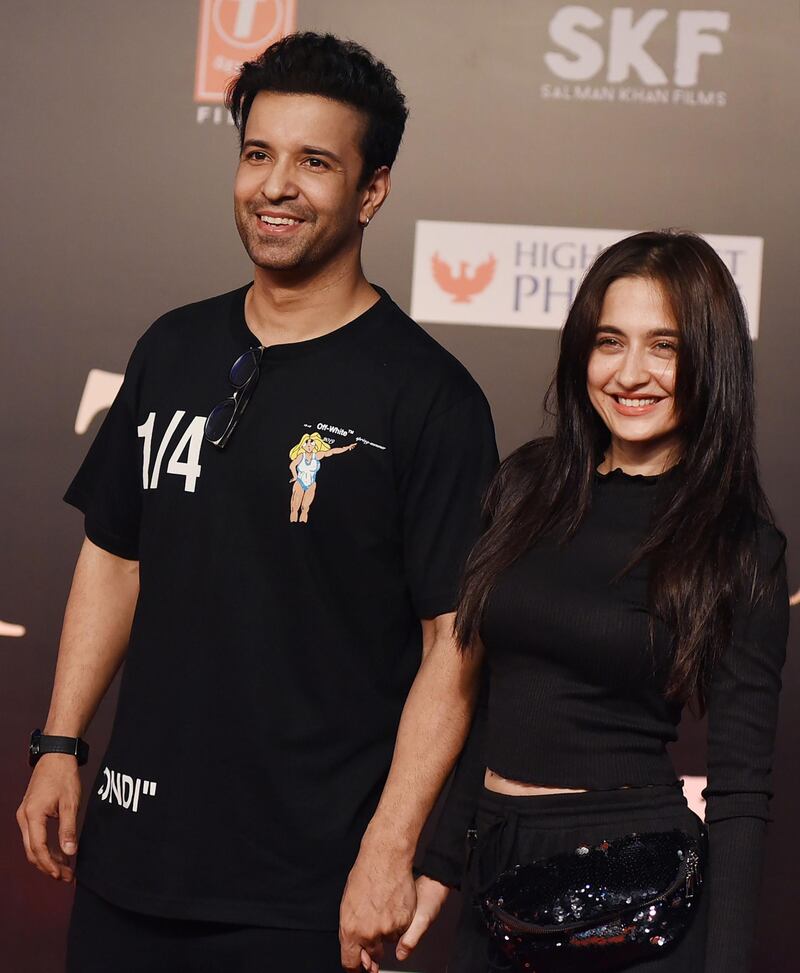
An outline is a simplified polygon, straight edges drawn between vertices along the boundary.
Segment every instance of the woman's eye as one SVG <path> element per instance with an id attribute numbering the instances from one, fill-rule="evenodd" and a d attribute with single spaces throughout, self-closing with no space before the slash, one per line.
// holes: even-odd
<path id="1" fill-rule="evenodd" d="M 665 353 L 669 354 L 677 351 L 677 346 L 671 342 L 667 341 L 657 342 L 656 347 L 657 352 L 658 351 L 661 353 Z"/>
<path id="2" fill-rule="evenodd" d="M 252 161 L 264 161 L 267 157 L 265 152 L 258 150 L 252 150 L 246 154 L 246 158 Z"/>
<path id="3" fill-rule="evenodd" d="M 603 347 L 616 346 L 618 343 L 616 339 L 612 337 L 607 336 L 603 336 L 596 339 L 595 344 L 596 347 Z"/>

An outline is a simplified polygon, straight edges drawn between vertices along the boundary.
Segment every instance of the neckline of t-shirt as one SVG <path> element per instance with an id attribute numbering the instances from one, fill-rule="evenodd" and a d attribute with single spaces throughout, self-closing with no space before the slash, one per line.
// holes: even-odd
<path id="1" fill-rule="evenodd" d="M 351 340 L 372 324 L 386 311 L 391 299 L 385 290 L 377 285 L 371 284 L 378 294 L 378 300 L 363 312 L 348 322 L 321 336 L 297 342 L 271 345 L 264 348 L 263 361 L 278 360 L 303 357 L 336 347 L 340 343 Z M 230 318 L 231 327 L 235 337 L 242 340 L 250 347 L 256 347 L 260 344 L 257 337 L 248 327 L 245 316 L 245 302 L 247 293 L 253 285 L 251 281 L 234 293 Z"/>
<path id="2" fill-rule="evenodd" d="M 629 474 L 619 467 L 616 467 L 607 473 L 603 473 L 596 469 L 595 474 L 596 480 L 601 483 L 609 483 L 653 485 L 663 482 L 673 474 L 679 464 L 676 464 L 659 474 Z"/>

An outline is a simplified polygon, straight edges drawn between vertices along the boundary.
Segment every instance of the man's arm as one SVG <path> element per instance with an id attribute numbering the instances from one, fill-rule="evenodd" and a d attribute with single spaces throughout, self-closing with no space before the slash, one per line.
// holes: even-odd
<path id="1" fill-rule="evenodd" d="M 125 655 L 139 588 L 139 561 L 124 560 L 98 547 L 86 538 L 80 552 L 65 613 L 51 702 L 44 734 L 76 737 L 84 734 Z M 77 762 L 73 755 L 45 754 L 38 761 L 16 816 L 29 862 L 55 879 L 72 880 L 73 870 L 68 857 L 77 851 L 76 822 L 81 793 Z M 47 818 L 59 818 L 59 848 L 49 849 L 47 842 Z"/>
<path id="2" fill-rule="evenodd" d="M 460 654 L 453 633 L 454 613 L 423 621 L 423 660 L 404 706 L 389 775 L 376 811 L 362 839 L 359 855 L 350 873 L 341 906 L 340 923 L 343 965 L 347 970 L 358 971 L 362 966 L 362 948 L 375 961 L 381 957 L 382 938 L 395 937 L 407 929 L 415 912 L 416 896 L 411 866 L 419 835 L 465 741 L 476 701 L 483 650 Z"/>

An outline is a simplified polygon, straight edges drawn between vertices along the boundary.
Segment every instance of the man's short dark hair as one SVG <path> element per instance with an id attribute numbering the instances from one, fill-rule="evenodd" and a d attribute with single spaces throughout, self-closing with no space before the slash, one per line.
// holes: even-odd
<path id="1" fill-rule="evenodd" d="M 367 123 L 361 142 L 361 150 L 364 162 L 360 183 L 365 184 L 376 170 L 384 165 L 391 168 L 397 154 L 408 114 L 405 99 L 392 72 L 363 47 L 351 41 L 342 40 L 329 33 L 299 32 L 285 37 L 270 46 L 256 59 L 243 64 L 239 74 L 228 86 L 225 102 L 239 131 L 241 145 L 243 144 L 247 120 L 255 96 L 262 91 L 281 93 L 319 95 L 351 106 L 366 115 Z"/>

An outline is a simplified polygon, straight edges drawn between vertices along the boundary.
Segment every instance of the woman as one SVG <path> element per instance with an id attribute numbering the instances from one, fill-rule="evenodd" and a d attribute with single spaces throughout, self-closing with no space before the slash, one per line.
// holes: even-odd
<path id="1" fill-rule="evenodd" d="M 486 498 L 487 528 L 467 564 L 457 619 L 457 635 L 465 652 L 487 652 L 488 704 L 480 708 L 419 880 L 417 917 L 399 945 L 404 956 L 462 876 L 464 833 L 473 828 L 477 842 L 463 883 L 464 903 L 449 971 L 473 973 L 509 966 L 489 937 L 475 899 L 497 875 L 513 866 L 637 833 L 680 829 L 699 840 L 703 825 L 688 808 L 667 754 L 684 706 L 693 701 L 708 714 L 707 856 L 702 890 L 685 936 L 632 967 L 654 973 L 744 973 L 749 970 L 770 785 L 770 768 L 789 615 L 782 538 L 759 483 L 755 450 L 752 353 L 744 312 L 735 283 L 712 247 L 691 233 L 649 233 L 633 235 L 606 250 L 587 273 L 565 324 L 553 389 L 554 436 L 525 445 L 504 462 Z"/>
<path id="2" fill-rule="evenodd" d="M 322 460 L 351 451 L 357 447 L 356 442 L 343 447 L 332 448 L 317 432 L 303 435 L 300 440 L 289 452 L 292 492 L 290 503 L 290 523 L 307 523 L 310 508 L 316 496 L 317 476 Z"/>

